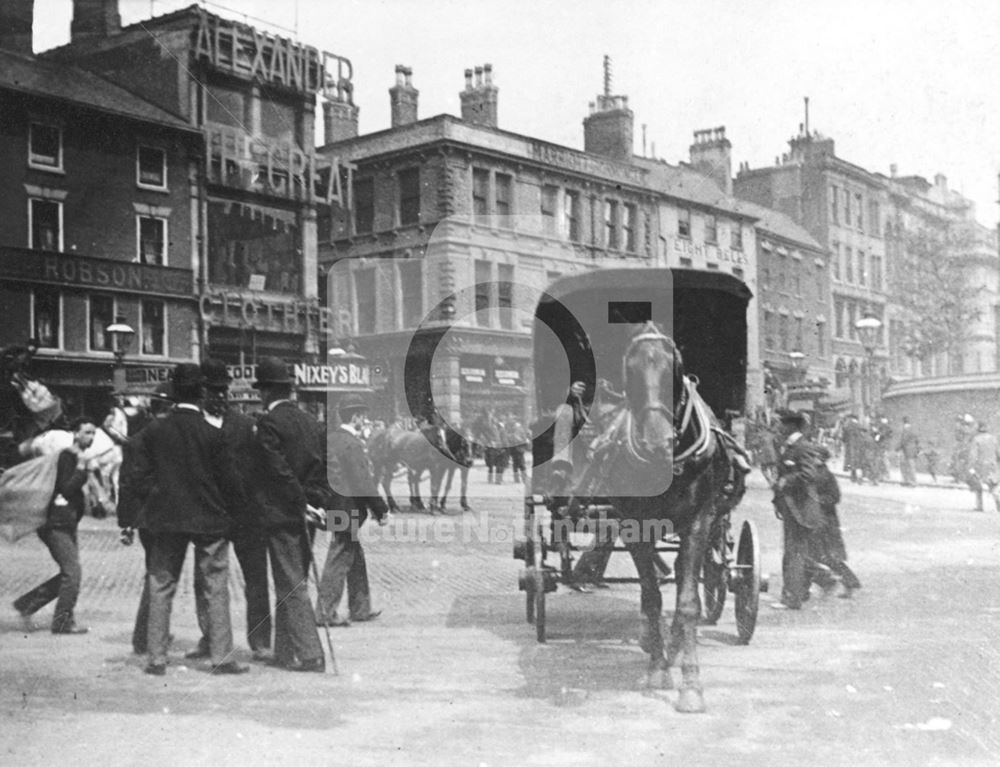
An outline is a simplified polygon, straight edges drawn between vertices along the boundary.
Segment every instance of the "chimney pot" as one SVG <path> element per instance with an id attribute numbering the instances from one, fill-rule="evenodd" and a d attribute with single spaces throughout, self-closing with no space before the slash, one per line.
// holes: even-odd
<path id="1" fill-rule="evenodd" d="M 475 66 L 475 84 L 476 88 L 480 88 L 483 83 L 483 66 Z"/>
<path id="2" fill-rule="evenodd" d="M 473 86 L 472 80 L 473 74 L 473 70 L 468 68 L 464 70 L 465 82 L 465 86 L 466 90 L 471 90 Z"/>
<path id="3" fill-rule="evenodd" d="M 395 86 L 389 89 L 391 117 L 391 126 L 395 128 L 413 123 L 418 120 L 418 101 L 419 91 L 412 86 L 412 68 L 400 64 L 397 68 L 397 81 Z"/>
<path id="4" fill-rule="evenodd" d="M 495 128 L 498 123 L 498 89 L 492 82 L 492 64 L 485 65 L 466 70 L 466 90 L 460 93 L 462 119 L 470 123 Z M 472 83 L 472 74 L 474 70 L 476 77 L 475 88 Z M 484 73 L 486 78 L 484 85 Z"/>
<path id="5" fill-rule="evenodd" d="M 485 85 L 492 85 L 492 64 L 486 63 L 483 68 L 485 79 Z"/>

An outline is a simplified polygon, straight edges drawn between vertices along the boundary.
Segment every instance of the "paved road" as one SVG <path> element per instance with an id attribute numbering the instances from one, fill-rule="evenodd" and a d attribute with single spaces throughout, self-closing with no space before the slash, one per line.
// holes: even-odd
<path id="1" fill-rule="evenodd" d="M 175 603 L 176 650 L 167 677 L 158 680 L 141 673 L 142 661 L 129 653 L 131 619 L 141 579 L 140 549 L 120 547 L 111 523 L 87 520 L 81 534 L 85 575 L 79 613 L 92 632 L 84 637 L 55 637 L 42 629 L 25 635 L 9 603 L 18 593 L 51 574 L 53 566 L 41 544 L 31 539 L 0 549 L 0 747 L 3 764 L 265 764 L 643 765 L 664 763 L 778 765 L 994 765 L 1000 762 L 1000 658 L 995 648 L 1000 631 L 1000 514 L 972 512 L 969 492 L 844 485 L 842 515 L 853 565 L 866 585 L 853 601 L 815 596 L 800 614 L 771 610 L 765 603 L 751 646 L 737 646 L 731 604 L 718 625 L 701 629 L 700 654 L 709 713 L 695 717 L 677 714 L 671 706 L 673 693 L 644 693 L 636 687 L 645 659 L 636 644 L 638 588 L 624 585 L 597 594 L 556 593 L 548 603 L 550 643 L 539 646 L 523 617 L 523 596 L 516 591 L 518 563 L 510 558 L 510 536 L 521 505 L 515 486 L 489 487 L 478 469 L 473 478 L 476 513 L 442 519 L 404 513 L 367 545 L 377 605 L 386 611 L 378 622 L 333 631 L 341 676 L 295 675 L 259 666 L 241 678 L 213 677 L 181 658 L 197 637 L 189 568 Z M 780 533 L 762 483 L 756 481 L 738 514 L 755 519 L 762 529 L 765 570 L 773 574 L 771 601 L 780 587 Z M 234 573 L 233 625 L 242 626 L 244 605 Z"/>

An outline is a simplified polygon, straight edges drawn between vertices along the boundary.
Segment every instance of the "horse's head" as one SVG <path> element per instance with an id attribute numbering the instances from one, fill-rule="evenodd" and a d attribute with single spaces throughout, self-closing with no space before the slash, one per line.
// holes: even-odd
<path id="1" fill-rule="evenodd" d="M 672 340 L 652 322 L 647 322 L 636 330 L 629 339 L 623 362 L 623 376 L 626 397 L 633 416 L 636 447 L 649 456 L 666 458 L 672 456 L 675 438 L 675 414 L 683 392 L 683 368 L 679 352 Z"/>

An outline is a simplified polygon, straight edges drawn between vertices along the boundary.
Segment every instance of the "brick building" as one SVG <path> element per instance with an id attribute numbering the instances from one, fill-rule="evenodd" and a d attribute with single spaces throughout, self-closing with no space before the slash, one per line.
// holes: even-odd
<path id="1" fill-rule="evenodd" d="M 314 149 L 314 119 L 317 93 L 350 99 L 350 62 L 337 56 L 209 13 L 196 5 L 121 29 L 115 0 L 75 0 L 71 43 L 43 54 L 48 61 L 74 64 L 111 80 L 161 107 L 201 133 L 201 163 L 190 179 L 196 248 L 193 259 L 201 343 L 209 353 L 234 365 L 249 366 L 259 357 L 271 353 L 296 364 L 317 363 L 330 314 L 317 301 L 316 208 L 341 204 L 341 172 L 335 160 L 318 161 Z"/>
<path id="2" fill-rule="evenodd" d="M 6 3 L 0 21 L 0 289 L 0 346 L 22 344 L 31 336 L 41 343 L 32 370 L 64 398 L 69 414 L 103 414 L 116 377 L 113 339 L 106 328 L 120 318 L 137 331 L 124 353 L 124 378 L 152 389 L 150 372 L 193 357 L 198 319 L 194 290 L 196 210 L 192 187 L 202 143 L 201 136 L 181 118 L 98 75 L 68 63 L 38 59 L 32 55 L 32 3 Z"/>

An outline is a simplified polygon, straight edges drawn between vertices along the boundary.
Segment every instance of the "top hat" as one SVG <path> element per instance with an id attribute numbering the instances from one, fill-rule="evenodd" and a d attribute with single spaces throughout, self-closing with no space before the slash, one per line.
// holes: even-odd
<path id="1" fill-rule="evenodd" d="M 210 358 L 203 361 L 201 365 L 202 372 L 205 377 L 205 385 L 214 388 L 224 388 L 228 387 L 232 380 L 226 365 L 221 360 Z"/>
<path id="2" fill-rule="evenodd" d="M 269 356 L 262 359 L 257 366 L 256 373 L 256 379 L 252 384 L 254 388 L 260 388 L 265 385 L 280 384 L 291 384 L 292 380 L 289 374 L 287 364 L 278 357 Z"/>
<path id="3" fill-rule="evenodd" d="M 338 405 L 338 412 L 343 413 L 355 410 L 368 410 L 369 407 L 365 400 L 360 394 L 352 393 L 348 393 L 342 397 Z"/>
<path id="4" fill-rule="evenodd" d="M 205 381 L 200 366 L 195 363 L 180 363 L 174 369 L 172 373 L 171 378 L 174 390 L 178 388 L 202 385 Z"/>

